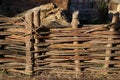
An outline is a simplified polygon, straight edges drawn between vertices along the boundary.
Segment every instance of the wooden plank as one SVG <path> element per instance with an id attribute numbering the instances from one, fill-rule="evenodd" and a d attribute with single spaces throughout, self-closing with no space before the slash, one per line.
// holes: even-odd
<path id="1" fill-rule="evenodd" d="M 26 33 L 26 34 L 31 32 L 24 28 L 10 28 L 8 29 L 7 30 L 7 31 L 12 32 L 17 32 Z"/>
<path id="2" fill-rule="evenodd" d="M 97 34 L 100 35 L 98 34 L 107 35 L 120 35 L 120 33 L 116 31 L 115 32 L 107 31 L 101 31 L 97 32 L 91 33 L 91 35 L 95 35 Z"/>
<path id="3" fill-rule="evenodd" d="M 5 50 L 0 50 L 0 55 L 7 55 L 18 54 L 19 51 L 6 50 L 4 49 Z M 20 50 L 20 52 L 21 52 L 21 51 Z"/>
<path id="4" fill-rule="evenodd" d="M 24 33 L 18 32 L 8 32 L 10 31 L 2 32 L 1 30 L 0 35 L 0 36 L 4 36 L 13 35 L 24 35 Z"/>
<path id="5" fill-rule="evenodd" d="M 63 53 L 57 52 L 59 53 L 53 52 L 47 52 L 44 54 L 52 56 L 74 56 L 75 54 L 74 53 L 76 52 L 70 53 Z M 79 55 L 82 54 L 88 54 L 86 53 L 78 53 Z M 62 52 L 62 51 L 61 50 L 61 52 Z"/>
<path id="6" fill-rule="evenodd" d="M 85 54 L 90 53 L 86 50 L 82 49 L 83 50 L 74 50 L 76 51 L 72 50 L 52 50 L 48 52 L 45 53 L 48 54 L 67 54 L 65 55 L 70 54 L 74 54 L 75 52 L 78 53 Z"/>
<path id="7" fill-rule="evenodd" d="M 7 70 L 10 71 L 20 73 L 24 74 L 29 75 L 29 72 L 27 72 L 24 70 L 19 70 L 12 68 Z"/>
<path id="8" fill-rule="evenodd" d="M 5 57 L 7 58 L 0 58 L 0 62 L 3 63 L 4 63 L 7 62 L 5 63 L 12 62 L 24 62 L 23 59 L 19 59 L 10 57 Z"/>
<path id="9" fill-rule="evenodd" d="M 90 60 L 95 57 L 91 56 L 51 56 L 47 59 L 53 59 L 58 60 L 56 59 L 60 60 L 58 59 L 63 59 L 76 60 Z"/>
<path id="10" fill-rule="evenodd" d="M 98 28 L 96 27 L 95 29 L 93 26 L 89 27 L 87 27 L 83 25 L 83 27 L 75 29 L 69 28 L 58 28 L 50 29 L 50 31 L 54 33 L 59 32 L 57 33 L 62 32 L 85 32 L 85 34 L 87 30 L 96 29 L 93 31 L 105 31 L 107 29 L 99 26 Z"/>
<path id="11" fill-rule="evenodd" d="M 106 27 L 105 29 L 103 25 L 83 25 L 83 27 L 79 28 L 77 28 L 78 31 L 83 30 L 81 31 L 86 31 L 91 29 L 96 28 L 100 30 L 103 30 L 104 29 L 105 31 Z M 68 27 L 66 28 L 51 28 L 50 31 L 75 31 L 76 29 L 71 28 L 73 27 L 69 28 Z"/>
<path id="12" fill-rule="evenodd" d="M 40 10 L 39 9 L 35 9 L 33 12 L 33 19 L 34 29 L 38 29 L 39 25 L 40 27 L 40 21 L 41 23 L 40 18 Z M 34 36 L 35 41 L 34 45 L 34 48 L 37 52 L 39 46 L 40 46 L 41 45 L 37 46 L 39 45 L 36 46 L 35 44 L 38 44 L 39 43 L 39 39 L 37 38 L 36 37 L 36 33 Z M 40 54 L 36 54 L 34 56 L 36 57 Z M 40 33 L 39 32 L 39 34 L 40 34 Z"/>
<path id="13" fill-rule="evenodd" d="M 39 59 L 37 59 L 36 58 L 35 63 L 50 63 L 50 62 Z"/>
<path id="14" fill-rule="evenodd" d="M 5 55 L 5 57 L 9 57 L 18 59 L 22 59 L 24 63 L 26 58 L 26 57 L 21 55 L 13 54 L 9 55 Z"/>
<path id="15" fill-rule="evenodd" d="M 97 51 L 110 50 L 119 50 L 120 48 L 120 47 L 116 47 L 108 48 L 104 47 L 102 48 L 92 48 L 87 50 L 92 51 Z"/>
<path id="16" fill-rule="evenodd" d="M 114 67 L 119 67 L 120 69 L 120 64 L 115 64 Z"/>
<path id="17" fill-rule="evenodd" d="M 120 36 L 118 35 L 102 35 L 96 34 L 98 35 L 90 35 L 90 37 L 95 38 L 100 38 L 98 39 L 104 38 L 105 38 L 105 39 L 109 37 L 112 38 L 120 38 Z"/>
<path id="18" fill-rule="evenodd" d="M 64 63 L 52 63 L 46 66 L 53 67 L 65 67 L 63 68 L 67 67 L 72 68 L 78 67 L 79 68 L 85 68 L 89 66 L 81 66 L 79 65 L 75 66 L 77 65 L 72 65 Z"/>
<path id="19" fill-rule="evenodd" d="M 18 68 L 18 69 L 23 68 L 21 69 L 25 68 L 25 63 L 16 63 L 12 62 L 14 63 L 5 63 L 4 66 L 5 69 Z"/>
<path id="20" fill-rule="evenodd" d="M 87 30 L 83 30 L 80 28 L 77 29 L 67 28 L 62 29 L 64 28 L 61 29 L 59 28 L 57 29 L 50 29 L 50 33 L 52 34 L 61 33 L 79 33 L 79 34 L 84 32 L 85 31 Z"/>
<path id="21" fill-rule="evenodd" d="M 59 62 L 70 61 L 70 59 L 51 59 L 47 58 L 43 60 L 46 61 L 55 62 Z"/>
<path id="22" fill-rule="evenodd" d="M 107 31 L 108 29 L 108 24 L 107 26 L 101 25 L 97 26 L 99 27 L 94 26 L 90 26 L 92 27 L 84 32 L 85 33 L 90 33 L 98 31 Z"/>
<path id="23" fill-rule="evenodd" d="M 118 0 L 112 0 L 112 3 L 115 4 L 120 4 L 120 1 Z"/>
<path id="24" fill-rule="evenodd" d="M 86 67 L 97 66 L 93 64 L 86 64 L 86 65 L 83 65 L 84 63 L 83 64 L 82 63 L 78 63 L 78 65 L 76 66 L 75 63 L 50 63 L 50 64 L 46 65 L 50 67 L 69 67 L 69 68 L 73 68 L 78 66 L 79 68 L 86 68 Z M 82 64 L 82 65 L 81 65 Z"/>
<path id="25" fill-rule="evenodd" d="M 85 41 L 83 42 L 88 41 L 92 39 L 83 39 L 79 38 L 81 39 L 69 39 L 57 40 L 46 40 L 47 43 L 51 43 L 51 44 L 56 43 L 60 43 L 71 42 L 80 41 L 82 41 L 80 42 Z"/>
<path id="26" fill-rule="evenodd" d="M 11 40 L 12 41 L 13 40 L 14 41 L 20 40 L 21 42 L 25 42 L 27 38 L 27 37 L 24 37 L 19 35 L 11 35 L 6 37 L 7 40 Z M 12 39 L 12 40 L 11 39 Z M 19 42 L 19 41 L 18 42 Z"/>
<path id="27" fill-rule="evenodd" d="M 48 32 L 39 32 L 39 35 L 46 35 L 50 34 L 49 30 Z"/>
<path id="28" fill-rule="evenodd" d="M 15 28 L 24 28 L 24 26 L 16 25 L 2 25 L 1 24 L 0 29 L 4 29 Z"/>
<path id="29" fill-rule="evenodd" d="M 25 53 L 25 49 L 21 48 L 13 47 L 5 47 L 5 50 L 9 50 L 18 52 L 19 53 L 20 52 Z"/>
<path id="30" fill-rule="evenodd" d="M 104 73 L 102 72 L 107 72 L 109 70 L 105 70 L 102 68 L 98 69 L 94 68 L 87 68 L 86 71 L 90 71 L 101 72 L 103 75 Z"/>
<path id="31" fill-rule="evenodd" d="M 11 65 L 13 66 L 8 66 L 7 70 L 12 68 L 19 69 L 24 69 L 26 67 L 22 65 Z"/>
<path id="32" fill-rule="evenodd" d="M 12 53 L 24 53 L 25 55 L 25 51 L 21 50 L 9 49 L 4 48 L 5 52 L 7 50 Z"/>
<path id="33" fill-rule="evenodd" d="M 39 71 L 50 70 L 54 69 L 52 68 L 44 68 L 46 67 L 42 68 L 43 67 L 39 68 L 36 68 L 34 71 L 34 72 Z"/>
<path id="34" fill-rule="evenodd" d="M 85 39 L 91 40 L 96 38 L 90 37 L 76 37 L 78 38 L 72 37 L 52 37 L 48 39 L 53 40 L 65 40 L 63 39 L 67 40 L 74 39 L 80 39 L 78 40 L 82 39 L 81 40 L 83 39 L 87 40 Z"/>
<path id="35" fill-rule="evenodd" d="M 2 65 L 4 66 L 0 66 L 0 69 L 6 69 L 7 71 L 12 68 L 16 68 L 20 69 L 23 68 L 21 69 L 26 68 L 22 65 Z"/>
<path id="36" fill-rule="evenodd" d="M 99 71 L 104 72 L 102 71 L 107 72 L 119 72 L 120 68 L 107 68 L 106 70 L 102 68 L 98 67 L 89 67 L 91 68 L 87 68 L 86 70 L 95 71 L 101 72 Z"/>
<path id="37" fill-rule="evenodd" d="M 34 63 L 33 62 L 34 56 L 31 51 L 33 51 L 34 47 L 34 43 L 30 41 L 33 40 L 34 36 L 33 37 L 32 31 L 34 26 L 33 25 L 33 12 L 31 11 L 27 12 L 25 15 L 25 19 L 26 23 L 25 28 L 31 32 L 31 34 L 26 37 L 28 39 L 25 41 L 26 45 L 26 63 L 25 72 L 28 72 L 29 75 L 33 75 L 33 67 Z"/>
<path id="38" fill-rule="evenodd" d="M 15 22 L 14 25 L 17 26 L 22 26 L 18 28 L 25 28 L 26 22 L 24 21 L 20 21 L 22 22 Z M 22 19 L 21 18 L 21 20 L 22 20 Z"/>
<path id="39" fill-rule="evenodd" d="M 25 51 L 26 49 L 26 47 L 25 46 L 15 45 L 9 45 L 4 48 L 9 50 L 10 49 L 22 50 Z"/>
<path id="40" fill-rule="evenodd" d="M 8 45 L 13 44 L 20 45 L 24 45 L 25 43 L 18 41 L 6 40 L 0 40 L 0 45 Z"/>
<path id="41" fill-rule="evenodd" d="M 83 74 L 81 72 L 77 72 L 73 70 L 69 71 L 61 71 L 63 72 L 59 71 L 52 71 L 49 73 L 53 73 L 64 74 Z"/>
<path id="42" fill-rule="evenodd" d="M 84 62 L 90 62 L 102 64 L 106 63 L 113 64 L 120 64 L 120 61 L 111 60 L 111 61 L 99 60 L 98 60 L 94 59 L 96 60 L 86 61 Z"/>
<path id="43" fill-rule="evenodd" d="M 32 51 L 31 52 L 36 54 L 37 53 L 46 52 L 51 50 L 49 49 L 38 49 L 40 50 Z"/>
<path id="44" fill-rule="evenodd" d="M 6 38 L 5 36 L 5 40 L 14 41 L 20 43 L 25 43 L 25 39 L 23 40 L 12 38 L 11 39 L 8 35 Z"/>
<path id="45" fill-rule="evenodd" d="M 66 29 L 50 29 L 50 32 L 53 34 L 59 33 L 57 34 L 64 33 L 69 33 L 69 34 L 71 33 L 76 34 L 74 33 L 79 33 L 80 34 L 81 33 L 88 34 L 84 32 L 88 31 L 87 30 L 80 28 L 76 29 L 72 29 L 71 27 L 71 29 L 70 28 Z M 101 28 L 102 29 L 98 29 L 91 33 L 89 34 L 112 34 L 108 31 L 103 31 L 101 30 L 105 30 Z M 99 33 L 102 32 L 104 33 Z"/>
<path id="46" fill-rule="evenodd" d="M 33 12 L 33 17 L 34 15 L 33 20 L 34 26 L 36 27 L 40 26 L 40 9 L 34 9 Z"/>
<path id="47" fill-rule="evenodd" d="M 70 61 L 79 60 L 88 60 L 86 61 L 93 59 L 89 57 L 87 58 L 81 57 L 77 57 L 77 59 L 73 57 L 74 58 L 70 57 L 72 58 L 68 58 L 64 57 L 65 58 L 57 58 L 59 59 L 55 58 L 46 58 L 45 61 L 58 62 Z"/>
<path id="48" fill-rule="evenodd" d="M 116 56 L 118 57 L 114 57 L 114 59 L 120 60 L 120 56 Z"/>
<path id="49" fill-rule="evenodd" d="M 83 50 L 83 51 L 78 52 L 78 51 L 69 52 L 65 51 L 67 52 L 61 51 L 52 51 L 44 53 L 47 55 L 54 56 L 74 56 L 75 54 L 74 53 L 76 52 L 80 55 L 87 55 L 89 57 L 95 57 L 93 58 L 97 57 L 95 58 L 100 57 L 113 57 L 120 56 L 120 54 L 119 53 L 115 53 L 110 55 L 105 54 L 105 52 L 101 52 L 95 53 L 91 52 L 87 51 L 89 52 Z"/>
<path id="50" fill-rule="evenodd" d="M 36 56 L 35 60 L 36 59 L 43 58 L 49 57 L 49 55 L 39 55 L 41 56 Z"/>
<path id="51" fill-rule="evenodd" d="M 117 67 L 113 67 L 108 69 L 110 71 L 120 71 L 120 70 L 119 66 L 117 69 Z"/>
<path id="52" fill-rule="evenodd" d="M 58 33 L 54 34 L 51 34 L 48 36 L 53 37 L 65 37 L 78 36 L 78 37 L 81 36 L 88 36 L 90 34 L 80 33 L 82 34 L 78 33 L 66 33 L 68 34 L 64 33 Z"/>
<path id="53" fill-rule="evenodd" d="M 36 66 L 43 66 L 51 64 L 50 63 L 50 62 L 38 63 L 36 60 L 35 65 Z"/>
<path id="54" fill-rule="evenodd" d="M 44 39 L 48 39 L 52 37 L 48 36 L 43 35 L 45 36 L 39 35 L 39 38 Z"/>
<path id="55" fill-rule="evenodd" d="M 7 63 L 4 65 L 11 65 L 9 66 L 14 65 L 12 66 L 16 65 L 20 65 L 25 66 L 27 64 L 23 63 L 18 63 L 14 62 L 12 63 Z"/>
<path id="56" fill-rule="evenodd" d="M 120 53 L 116 53 L 108 54 L 101 53 L 101 54 L 90 53 L 89 56 L 95 56 L 93 57 L 97 56 L 106 57 L 111 57 L 120 56 Z"/>
<path id="57" fill-rule="evenodd" d="M 106 44 L 109 43 L 115 44 L 120 43 L 120 40 L 109 40 L 109 41 L 105 39 L 104 40 L 98 39 L 100 40 L 95 39 L 87 42 L 85 43 L 91 43 L 95 44 L 99 43 L 103 44 L 102 43 Z"/>
<path id="58" fill-rule="evenodd" d="M 37 44 L 33 44 L 37 47 L 45 47 L 46 45 L 46 47 L 50 45 L 50 43 L 35 43 Z"/>
<path id="59" fill-rule="evenodd" d="M 76 49 L 88 48 L 92 46 L 92 44 L 52 44 L 54 45 L 50 45 L 49 48 L 56 49 L 58 48 L 61 49 L 59 48 L 64 49 L 73 49 L 78 48 Z"/>
<path id="60" fill-rule="evenodd" d="M 43 63 L 48 64 L 57 63 L 57 64 L 61 63 L 60 64 L 64 63 L 74 65 L 76 64 L 72 62 L 57 62 L 59 63 L 55 62 L 47 61 L 39 60 L 35 60 L 35 63 L 38 64 L 45 64 Z M 94 63 L 81 62 L 80 65 L 85 66 L 94 66 L 99 65 Z"/>
<path id="61" fill-rule="evenodd" d="M 12 23 L 6 22 L 0 22 L 0 26 L 8 26 L 12 25 Z M 0 19 L 0 21 L 1 21 L 1 20 Z"/>
<path id="62" fill-rule="evenodd" d="M 4 23 L 9 21 L 9 18 L 0 18 L 0 22 L 4 22 Z"/>

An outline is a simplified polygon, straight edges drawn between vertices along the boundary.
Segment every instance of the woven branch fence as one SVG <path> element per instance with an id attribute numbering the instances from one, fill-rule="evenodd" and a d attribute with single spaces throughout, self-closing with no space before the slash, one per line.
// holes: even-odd
<path id="1" fill-rule="evenodd" d="M 105 26 L 101 25 L 86 25 L 82 27 L 78 28 L 77 25 L 72 25 L 72 27 L 48 27 L 40 25 L 40 11 L 38 10 L 36 11 L 30 11 L 25 14 L 24 20 L 21 20 L 18 24 L 17 22 L 13 24 L 9 23 L 11 20 L 4 18 L 5 19 L 0 18 L 1 23 L 0 26 L 0 67 L 1 69 L 5 69 L 9 71 L 11 71 L 32 75 L 36 73 L 41 72 L 39 73 L 46 71 L 50 73 L 79 74 L 83 73 L 84 72 L 93 72 L 105 74 L 118 73 L 120 72 L 120 42 L 119 37 L 120 39 L 120 33 L 118 21 L 118 14 L 113 15 L 113 17 L 112 21 L 109 25 Z"/>

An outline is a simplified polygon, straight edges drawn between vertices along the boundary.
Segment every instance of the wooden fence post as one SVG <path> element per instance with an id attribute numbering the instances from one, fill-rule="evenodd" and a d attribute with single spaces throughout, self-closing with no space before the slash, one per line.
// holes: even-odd
<path id="1" fill-rule="evenodd" d="M 34 66 L 33 61 L 34 55 L 32 54 L 34 53 L 30 52 L 34 50 L 34 37 L 32 29 L 33 30 L 32 26 L 33 28 L 33 12 L 30 11 L 26 13 L 25 16 L 25 20 L 27 24 L 26 23 L 25 29 L 26 27 L 27 31 L 28 29 L 30 34 L 26 36 L 26 69 L 25 70 L 28 75 L 33 75 L 33 64 Z"/>
<path id="2" fill-rule="evenodd" d="M 34 15 L 34 20 L 33 18 L 34 26 L 34 30 L 38 28 L 40 25 L 40 9 L 35 9 L 34 11 L 33 9 Z M 34 46 L 36 52 L 37 50 L 38 52 L 38 47 L 36 45 L 37 44 L 39 43 L 39 39 L 34 35 L 35 40 L 35 46 L 34 44 L 35 48 Z M 35 56 L 36 58 L 38 55 L 38 53 L 36 53 Z"/>
<path id="3" fill-rule="evenodd" d="M 113 46 L 113 44 L 111 43 L 109 43 L 107 44 L 106 48 L 111 48 L 109 49 L 111 50 L 107 49 L 106 52 L 107 57 L 105 57 L 105 62 L 104 69 L 107 70 L 109 68 L 110 64 L 109 63 L 111 59 L 111 57 L 107 55 L 111 55 L 113 53 L 111 49 Z M 120 14 L 117 13 L 113 14 L 112 23 L 114 25 L 110 26 L 110 30 L 108 31 L 112 32 L 116 31 L 117 26 L 115 25 L 118 21 L 119 17 L 119 15 Z M 114 40 L 111 36 L 110 38 L 108 34 L 108 42 L 110 41 L 110 42 Z M 112 35 L 111 33 L 110 35 Z"/>
<path id="4" fill-rule="evenodd" d="M 79 12 L 80 11 L 75 11 L 72 16 L 72 20 L 71 24 L 73 29 L 77 29 L 79 24 L 78 18 Z M 76 65 L 75 70 L 77 73 L 80 71 L 79 63 L 81 62 L 78 60 L 73 61 L 75 62 L 75 67 Z M 79 57 L 79 54 L 77 53 L 75 53 L 75 57 Z M 74 44 L 78 44 L 78 42 L 76 41 L 74 42 L 72 43 Z M 74 36 L 74 39 L 77 39 L 77 36 Z M 75 49 L 73 50 L 77 50 L 79 49 Z"/>

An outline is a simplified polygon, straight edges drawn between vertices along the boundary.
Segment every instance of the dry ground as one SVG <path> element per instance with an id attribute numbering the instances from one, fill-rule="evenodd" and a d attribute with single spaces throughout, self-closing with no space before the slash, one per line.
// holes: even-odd
<path id="1" fill-rule="evenodd" d="M 72 75 L 68 74 L 70 75 L 58 74 L 51 74 L 45 73 L 34 76 L 30 76 L 22 74 L 16 73 L 10 73 L 6 72 L 2 71 L 4 72 L 0 72 L 0 80 L 120 80 L 120 75 L 119 77 L 120 74 L 108 75 L 104 76 L 106 75 L 100 74 L 94 74 L 92 73 L 88 74 L 76 75 Z"/>

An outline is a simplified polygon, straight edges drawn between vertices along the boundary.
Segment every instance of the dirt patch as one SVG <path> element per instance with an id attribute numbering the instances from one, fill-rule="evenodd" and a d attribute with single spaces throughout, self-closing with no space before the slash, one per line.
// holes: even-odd
<path id="1" fill-rule="evenodd" d="M 17 80 L 15 79 L 20 80 L 120 80 L 120 78 L 119 76 L 118 78 L 119 74 L 109 75 L 97 74 L 93 73 L 85 74 L 87 73 L 79 75 L 71 74 L 54 74 L 44 73 L 33 76 L 30 76 L 22 74 L 16 73 L 11 73 L 3 72 L 1 73 L 0 74 L 0 80 Z"/>

